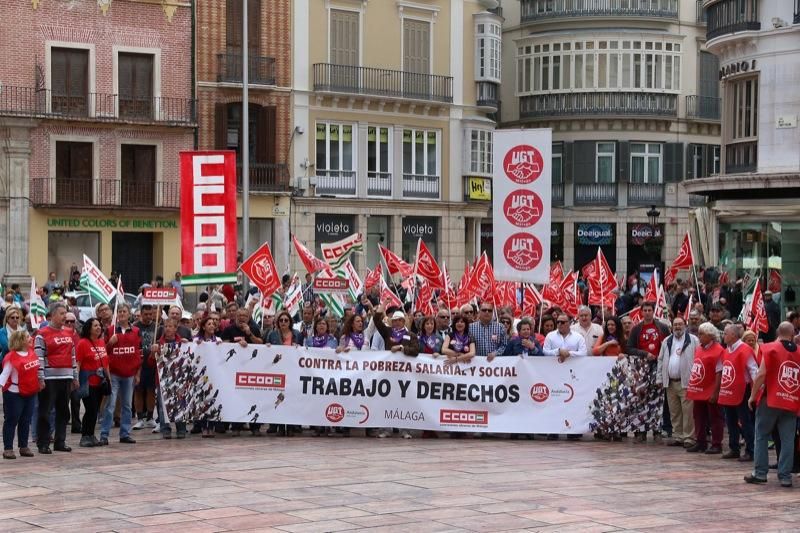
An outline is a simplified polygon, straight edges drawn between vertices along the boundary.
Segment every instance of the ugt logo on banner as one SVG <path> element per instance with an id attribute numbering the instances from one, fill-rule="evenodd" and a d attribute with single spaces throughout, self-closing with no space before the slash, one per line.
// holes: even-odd
<path id="1" fill-rule="evenodd" d="M 181 265 L 184 285 L 196 280 L 199 283 L 222 283 L 235 281 L 237 268 L 236 179 L 235 152 L 231 151 L 180 152 L 181 188 L 181 226 L 182 258 Z"/>
<path id="2" fill-rule="evenodd" d="M 501 130 L 494 133 L 494 167 L 497 171 L 494 176 L 493 219 L 494 247 L 494 270 L 496 280 L 532 283 L 547 283 L 549 279 L 549 266 L 551 227 L 551 131 L 543 129 L 531 130 Z"/>

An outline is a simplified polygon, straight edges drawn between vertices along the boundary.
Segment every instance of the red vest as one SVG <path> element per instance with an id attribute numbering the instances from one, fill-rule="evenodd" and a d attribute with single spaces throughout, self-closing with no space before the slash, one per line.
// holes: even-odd
<path id="1" fill-rule="evenodd" d="M 65 329 L 57 330 L 49 326 L 40 329 L 38 335 L 44 339 L 46 347 L 46 366 L 53 368 L 73 368 L 72 356 L 74 345 L 74 331 Z"/>
<path id="2" fill-rule="evenodd" d="M 789 411 L 795 413 L 800 411 L 800 351 L 789 352 L 780 341 L 763 345 L 761 350 L 766 370 L 766 399 L 768 407 Z"/>
<path id="3" fill-rule="evenodd" d="M 723 355 L 724 348 L 718 343 L 714 342 L 708 350 L 702 346 L 698 346 L 696 350 L 690 378 L 687 388 L 686 398 L 691 400 L 708 401 L 714 393 L 716 382 L 716 367 Z"/>
<path id="4" fill-rule="evenodd" d="M 132 326 L 123 333 L 118 331 L 115 332 L 110 326 L 107 331 L 106 342 L 116 333 L 117 339 L 117 343 L 111 347 L 107 347 L 109 359 L 109 368 L 111 373 L 120 377 L 133 377 L 139 369 L 142 363 L 141 336 L 138 327 Z"/>
<path id="5" fill-rule="evenodd" d="M 732 353 L 726 348 L 723 354 L 723 366 L 718 404 L 725 406 L 737 406 L 742 403 L 746 386 L 747 362 L 753 355 L 752 349 L 747 345 L 743 343 Z"/>
<path id="6" fill-rule="evenodd" d="M 15 351 L 11 351 L 4 357 L 4 364 L 10 364 L 16 370 L 19 382 L 15 383 L 18 387 L 20 396 L 28 397 L 38 393 L 39 389 L 38 373 L 40 366 L 39 358 L 32 352 L 24 356 Z M 9 379 L 3 390 L 8 390 L 12 383 Z"/>

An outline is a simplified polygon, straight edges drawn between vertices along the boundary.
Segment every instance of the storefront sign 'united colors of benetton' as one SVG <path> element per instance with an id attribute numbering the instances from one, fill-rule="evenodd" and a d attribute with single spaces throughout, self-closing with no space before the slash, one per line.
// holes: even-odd
<path id="1" fill-rule="evenodd" d="M 181 185 L 181 228 L 182 256 L 181 267 L 184 285 L 232 282 L 236 280 L 237 263 L 236 180 L 235 152 L 231 151 L 180 152 Z"/>
<path id="2" fill-rule="evenodd" d="M 494 233 L 494 271 L 497 280 L 543 283 L 548 282 L 549 268 L 551 223 L 551 143 L 552 135 L 550 129 L 495 131 L 494 137 L 493 229 Z"/>

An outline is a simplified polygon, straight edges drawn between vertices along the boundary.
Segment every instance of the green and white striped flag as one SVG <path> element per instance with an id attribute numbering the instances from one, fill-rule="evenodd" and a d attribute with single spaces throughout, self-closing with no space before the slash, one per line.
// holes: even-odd
<path id="1" fill-rule="evenodd" d="M 353 302 L 357 302 L 358 295 L 362 293 L 364 285 L 352 264 L 349 260 L 345 260 L 339 268 L 334 271 L 338 276 L 348 280 L 349 281 L 348 292 L 350 298 Z"/>
<path id="2" fill-rule="evenodd" d="M 339 269 L 351 254 L 355 252 L 363 252 L 364 247 L 362 233 L 356 233 L 338 241 L 330 243 L 321 243 L 320 247 L 323 258 L 333 269 Z"/>
<path id="3" fill-rule="evenodd" d="M 271 306 L 276 314 L 284 308 L 283 302 L 283 298 L 281 294 L 275 291 L 271 296 L 272 304 Z"/>
<path id="4" fill-rule="evenodd" d="M 102 272 L 92 261 L 89 257 L 84 254 L 84 264 L 80 279 L 80 285 L 89 293 L 91 298 L 107 304 L 111 301 L 118 291 L 109 280 Z"/>
<path id="5" fill-rule="evenodd" d="M 31 324 L 33 329 L 38 329 L 45 320 L 46 319 L 47 309 L 44 302 L 38 294 L 35 278 L 32 278 L 31 283 L 31 288 L 29 305 L 29 309 L 31 316 Z"/>
<path id="6" fill-rule="evenodd" d="M 339 318 L 342 318 L 344 315 L 344 306 L 340 299 L 338 295 L 327 293 L 318 293 L 318 295 L 322 300 L 324 302 L 327 309 Z"/>

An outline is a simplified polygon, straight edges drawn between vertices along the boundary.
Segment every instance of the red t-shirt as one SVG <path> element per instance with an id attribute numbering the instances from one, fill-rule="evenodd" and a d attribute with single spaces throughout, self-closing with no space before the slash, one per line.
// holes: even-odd
<path id="1" fill-rule="evenodd" d="M 105 343 L 102 339 L 97 339 L 93 345 L 91 340 L 83 338 L 79 342 L 76 349 L 76 359 L 82 371 L 94 372 L 100 369 L 108 366 L 108 358 Z M 94 374 L 89 376 L 88 380 L 89 386 L 99 386 L 102 381 L 100 376 Z"/>
<path id="2" fill-rule="evenodd" d="M 661 332 L 655 323 L 653 323 L 646 325 L 642 325 L 638 341 L 638 348 L 653 355 L 659 355 L 660 350 L 663 339 Z"/>

